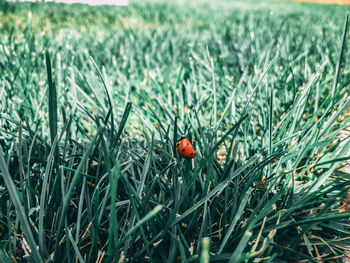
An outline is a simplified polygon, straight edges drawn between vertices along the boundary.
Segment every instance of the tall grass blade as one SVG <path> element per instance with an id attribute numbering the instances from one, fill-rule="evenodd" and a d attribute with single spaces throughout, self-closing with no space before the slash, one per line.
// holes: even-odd
<path id="1" fill-rule="evenodd" d="M 40 253 L 31 228 L 26 213 L 25 213 L 23 204 L 20 199 L 18 195 L 18 191 L 7 168 L 8 166 L 4 158 L 4 154 L 2 148 L 0 148 L 0 168 L 1 174 L 4 180 L 6 187 L 7 188 L 18 217 L 21 224 L 21 228 L 23 232 L 27 242 L 31 250 L 33 258 L 32 262 L 38 262 L 43 263 L 44 261 Z"/>
<path id="2" fill-rule="evenodd" d="M 81 182 L 82 176 L 81 172 L 89 156 L 89 155 L 93 149 L 97 145 L 99 138 L 104 130 L 104 127 L 101 127 L 98 131 L 97 133 L 90 144 L 88 149 L 85 152 L 73 177 L 72 181 L 70 185 L 67 193 L 63 201 L 63 206 L 58 225 L 57 236 L 55 242 L 55 247 L 54 262 L 58 262 L 60 256 L 58 252 L 59 244 L 61 238 L 65 220 L 73 193 L 74 190 L 78 185 Z"/>
<path id="3" fill-rule="evenodd" d="M 57 93 L 56 88 L 53 81 L 52 74 L 52 70 L 50 57 L 48 49 L 46 49 L 45 54 L 48 83 L 49 89 L 48 87 L 49 95 L 49 117 L 50 131 L 51 143 L 53 143 L 55 138 L 57 134 L 57 121 L 58 123 L 57 114 Z"/>
<path id="4" fill-rule="evenodd" d="M 338 82 L 340 73 L 340 69 L 343 58 L 343 52 L 344 52 L 347 29 L 348 25 L 349 13 L 347 13 L 346 16 L 343 30 L 342 39 L 341 45 L 339 50 L 338 61 L 336 68 L 336 70 L 332 87 L 331 96 L 332 96 L 332 100 L 334 103 L 334 97 L 335 95 Z"/>

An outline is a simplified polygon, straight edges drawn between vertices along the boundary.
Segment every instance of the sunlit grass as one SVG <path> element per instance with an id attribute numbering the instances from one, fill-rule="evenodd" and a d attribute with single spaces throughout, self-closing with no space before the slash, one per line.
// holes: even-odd
<path id="1" fill-rule="evenodd" d="M 284 262 L 303 260 L 340 260 L 350 242 L 349 213 L 340 208 L 341 200 L 349 189 L 350 175 L 338 169 L 347 159 L 350 142 L 342 131 L 349 126 L 349 79 L 347 23 L 344 19 L 346 8 L 313 9 L 310 5 L 278 3 L 258 9 L 228 5 L 224 0 L 220 5 L 196 4 L 176 6 L 172 3 L 135 3 L 123 8 L 74 6 L 47 4 L 8 4 L 7 15 L 0 18 L 3 29 L 0 35 L 0 92 L 1 96 L 0 141 L 1 148 L 0 165 L 0 261 L 63 262 L 120 262 L 209 262 L 243 262 L 247 261 Z M 194 160 L 181 159 L 176 150 L 176 142 L 183 133 L 192 141 L 196 151 Z"/>

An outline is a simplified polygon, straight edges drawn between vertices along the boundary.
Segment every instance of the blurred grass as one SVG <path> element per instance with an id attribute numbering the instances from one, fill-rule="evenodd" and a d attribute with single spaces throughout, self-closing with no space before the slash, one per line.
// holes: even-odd
<path id="1" fill-rule="evenodd" d="M 133 2 L 127 7 L 95 7 L 46 3 L 2 3 L 0 21 L 0 92 L 1 96 L 0 143 L 2 149 L 0 163 L 0 237 L 0 260 L 7 262 L 14 258 L 18 261 L 93 262 L 99 261 L 162 262 L 261 262 L 319 261 L 326 258 L 339 261 L 350 241 L 349 212 L 340 212 L 341 200 L 350 187 L 349 174 L 339 171 L 340 164 L 348 159 L 349 138 L 338 136 L 349 124 L 349 86 L 350 80 L 348 39 L 342 31 L 347 32 L 345 18 L 348 7 L 265 1 L 221 1 L 215 5 L 210 2 Z M 193 160 L 184 160 L 177 155 L 175 144 L 182 133 L 194 142 L 197 157 Z"/>
<path id="2" fill-rule="evenodd" d="M 58 3 L 20 3 L 19 5 L 2 1 L 2 11 L 1 24 L 3 28 L 8 29 L 14 27 L 20 30 L 25 30 L 27 27 L 27 18 L 29 9 L 32 13 L 32 28 L 38 32 L 43 33 L 52 33 L 61 30 L 77 29 L 82 32 L 100 29 L 106 29 L 110 31 L 124 28 L 137 29 L 155 29 L 162 26 L 179 28 L 191 31 L 200 31 L 204 29 L 210 29 L 210 21 L 217 21 L 219 26 L 232 14 L 240 11 L 252 13 L 259 13 L 274 12 L 283 15 L 311 15 L 313 20 L 324 19 L 329 21 L 331 26 L 339 26 L 341 20 L 349 9 L 347 6 L 331 5 L 322 5 L 311 3 L 303 3 L 276 1 L 261 1 L 257 0 L 243 1 L 236 1 L 222 0 L 213 2 L 205 0 L 197 1 L 190 1 L 186 0 L 180 1 L 152 1 L 148 0 L 141 3 L 132 0 L 129 7 L 105 6 L 90 6 L 82 4 L 75 4 L 69 5 Z M 175 17 L 171 14 L 171 10 L 181 9 L 181 15 Z M 150 11 L 154 8 L 158 10 L 154 12 Z"/>

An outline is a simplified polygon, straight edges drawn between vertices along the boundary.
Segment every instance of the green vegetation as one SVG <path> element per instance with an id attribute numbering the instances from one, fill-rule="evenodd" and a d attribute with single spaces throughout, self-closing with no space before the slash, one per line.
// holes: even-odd
<path id="1" fill-rule="evenodd" d="M 0 135 L 0 262 L 100 262 L 226 262 L 307 262 L 325 260 L 340 262 L 346 246 L 350 246 L 350 213 L 340 209 L 342 198 L 350 188 L 350 175 L 338 169 L 348 158 L 350 140 L 341 134 L 349 125 L 349 94 L 350 72 L 346 15 L 347 7 L 282 2 L 237 2 L 223 1 L 215 6 L 209 2 L 180 4 L 159 2 L 133 3 L 127 7 L 92 7 L 88 6 L 38 3 L 9 3 L 1 1 L 0 6 L 0 92 L 1 96 Z M 196 157 L 192 160 L 181 159 L 176 150 L 176 143 L 182 133 L 194 142 Z"/>

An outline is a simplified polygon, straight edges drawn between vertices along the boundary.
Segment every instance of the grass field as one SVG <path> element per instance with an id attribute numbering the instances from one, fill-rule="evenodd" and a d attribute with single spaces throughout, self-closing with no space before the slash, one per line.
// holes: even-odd
<path id="1" fill-rule="evenodd" d="M 350 244 L 350 212 L 345 210 L 342 201 L 350 187 L 350 175 L 342 169 L 349 158 L 349 115 L 350 53 L 346 12 L 350 7 L 269 1 L 233 1 L 223 0 L 214 5 L 209 1 L 132 2 L 126 7 L 71 5 L 48 3 L 14 3 L 0 2 L 0 110 L 0 262 L 303 262 L 341 262 Z M 197 155 L 191 160 L 180 158 L 175 144 L 183 133 L 192 141 Z"/>

